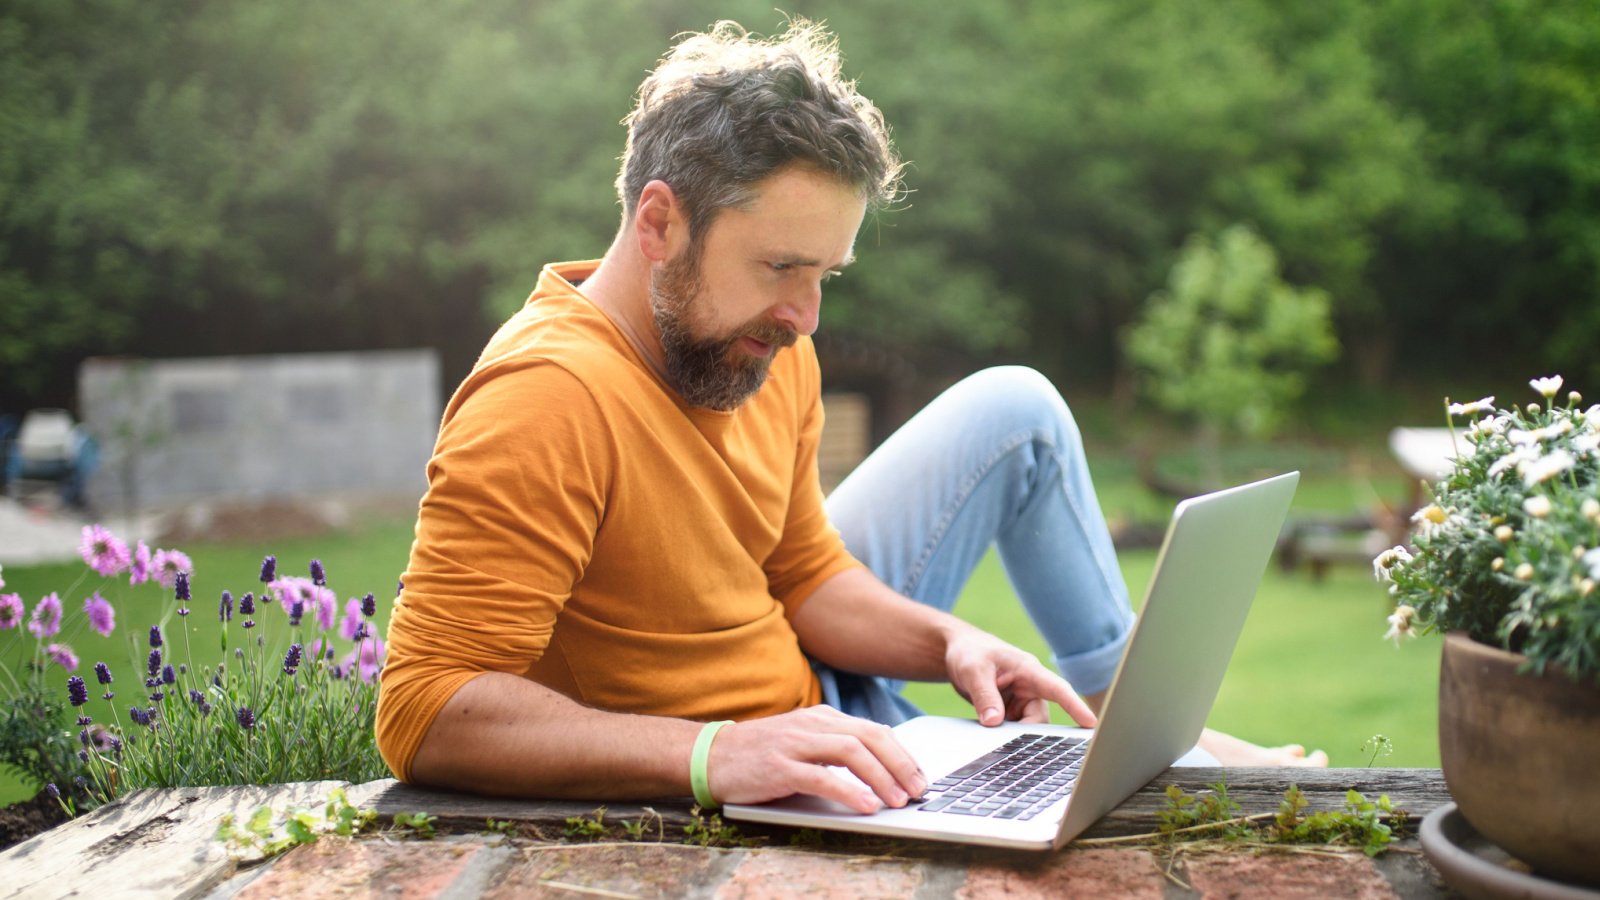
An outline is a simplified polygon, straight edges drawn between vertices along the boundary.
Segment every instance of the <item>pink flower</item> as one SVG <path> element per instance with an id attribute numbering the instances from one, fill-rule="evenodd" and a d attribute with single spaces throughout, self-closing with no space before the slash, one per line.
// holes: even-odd
<path id="1" fill-rule="evenodd" d="M 46 654 L 57 664 L 67 671 L 75 671 L 79 665 L 79 660 L 70 646 L 62 644 L 52 643 L 46 646 Z"/>
<path id="2" fill-rule="evenodd" d="M 331 589 L 316 585 L 310 579 L 298 577 L 286 577 L 276 579 L 268 583 L 268 588 L 287 613 L 294 616 L 295 604 L 299 604 L 301 615 L 315 614 L 319 629 L 326 631 L 333 628 L 337 607 L 337 596 Z"/>
<path id="3" fill-rule="evenodd" d="M 112 576 L 126 570 L 130 564 L 130 555 L 126 543 L 117 538 L 108 530 L 99 524 L 84 526 L 81 537 L 79 551 L 83 559 L 94 571 L 103 576 Z"/>
<path id="4" fill-rule="evenodd" d="M 193 564 L 186 554 L 177 550 L 159 550 L 155 552 L 151 565 L 151 575 L 164 587 L 170 589 L 176 585 L 177 575 L 181 572 L 187 575 L 193 576 Z"/>
<path id="5" fill-rule="evenodd" d="M 130 586 L 135 586 L 149 580 L 151 572 L 151 552 L 143 540 L 137 542 L 130 566 L 130 575 L 129 582 Z"/>
<path id="6" fill-rule="evenodd" d="M 341 622 L 339 631 L 342 638 L 354 642 L 357 633 L 364 621 L 361 608 L 361 600 L 354 598 L 347 600 L 345 615 Z"/>
<path id="7" fill-rule="evenodd" d="M 0 595 L 0 630 L 6 630 L 17 627 L 21 624 L 24 616 L 24 604 L 19 594 Z"/>
<path id="8" fill-rule="evenodd" d="M 51 593 L 42 599 L 35 608 L 27 627 L 30 633 L 37 638 L 50 637 L 59 632 L 62 615 L 62 604 L 57 594 Z"/>
<path id="9" fill-rule="evenodd" d="M 114 629 L 115 623 L 115 611 L 111 604 L 97 592 L 84 601 L 83 608 L 88 618 L 91 628 L 104 637 L 109 637 Z"/>
<path id="10" fill-rule="evenodd" d="M 346 674 L 357 668 L 361 679 L 364 683 L 373 681 L 381 670 L 386 649 L 382 639 L 375 636 L 364 640 L 342 660 L 341 668 Z"/>

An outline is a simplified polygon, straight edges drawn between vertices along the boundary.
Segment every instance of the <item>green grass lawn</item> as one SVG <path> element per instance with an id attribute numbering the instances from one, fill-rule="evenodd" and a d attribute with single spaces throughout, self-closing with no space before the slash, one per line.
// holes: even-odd
<path id="1" fill-rule="evenodd" d="M 1327 750 L 1336 766 L 1366 765 L 1360 746 L 1374 734 L 1388 735 L 1396 751 L 1379 765 L 1436 766 L 1437 638 L 1425 638 L 1398 649 L 1381 639 L 1389 606 L 1366 566 L 1334 567 L 1323 581 L 1314 581 L 1305 570 L 1286 574 L 1271 566 L 1256 599 L 1209 724 L 1259 743 L 1298 743 Z M 340 600 L 372 591 L 380 597 L 380 623 L 386 625 L 388 602 L 410 549 L 411 521 L 373 521 L 337 534 L 266 542 L 198 544 L 182 547 L 195 561 L 193 613 L 185 624 L 196 664 L 213 664 L 221 657 L 216 609 L 220 590 L 255 591 L 262 554 L 276 554 L 282 575 L 304 575 L 309 559 L 321 558 Z M 142 691 L 140 679 L 149 624 L 163 623 L 170 653 L 184 644 L 166 593 L 147 586 L 127 588 L 105 591 L 117 608 L 118 630 L 109 640 L 81 628 L 59 638 L 75 647 L 91 689 L 91 716 L 103 723 L 109 714 L 93 681 L 93 662 L 104 660 L 116 671 L 119 710 Z M 1297 467 L 1307 469 L 1291 516 L 1355 511 L 1377 496 L 1397 496 L 1404 485 L 1392 478 L 1376 484 L 1316 457 L 1289 449 L 1272 456 L 1244 461 L 1241 477 Z M 991 554 L 975 574 L 957 606 L 956 613 L 1043 657 L 1047 655 Z M 1107 454 L 1094 466 L 1108 517 L 1164 522 L 1172 505 L 1140 489 L 1130 463 Z M 5 569 L 6 591 L 20 593 L 30 608 L 48 591 L 64 591 L 87 570 L 77 562 Z M 970 716 L 970 708 L 946 686 L 910 685 L 907 695 L 930 712 Z M 1121 563 L 1135 603 L 1141 600 L 1154 563 L 1154 550 L 1123 552 Z M 31 650 L 31 637 L 19 629 L 0 639 L 0 658 L 14 669 Z M 287 618 L 276 607 L 268 609 L 257 632 L 279 647 L 287 643 Z M 31 795 L 33 787 L 0 772 L 0 805 Z M 87 582 L 63 597 L 69 623 L 81 621 L 81 603 L 93 585 Z M 49 676 L 65 685 L 65 673 L 53 668 Z"/>

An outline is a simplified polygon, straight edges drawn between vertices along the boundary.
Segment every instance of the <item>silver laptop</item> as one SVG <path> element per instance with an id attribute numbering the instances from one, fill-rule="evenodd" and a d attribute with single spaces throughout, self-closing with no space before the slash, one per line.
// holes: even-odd
<path id="1" fill-rule="evenodd" d="M 1216 764 L 1195 747 L 1288 510 L 1300 473 L 1291 473 L 1185 500 L 1176 507 L 1145 599 L 1094 730 L 1052 725 L 1010 723 L 988 729 L 971 720 L 926 716 L 896 726 L 895 734 L 932 781 L 922 801 L 864 816 L 819 796 L 799 795 L 760 805 L 727 805 L 722 814 L 729 819 L 1027 849 L 1060 848 L 1172 764 Z"/>

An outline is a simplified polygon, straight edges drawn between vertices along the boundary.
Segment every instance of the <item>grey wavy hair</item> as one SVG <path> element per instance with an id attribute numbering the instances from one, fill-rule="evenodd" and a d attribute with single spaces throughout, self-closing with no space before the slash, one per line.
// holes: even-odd
<path id="1" fill-rule="evenodd" d="M 669 185 L 685 208 L 691 237 L 699 239 L 717 211 L 750 203 L 757 183 L 790 164 L 807 164 L 854 188 L 872 210 L 890 205 L 899 195 L 901 169 L 880 110 L 841 75 L 837 40 L 819 25 L 798 18 L 780 35 L 763 41 L 730 20 L 717 23 L 707 32 L 682 37 L 639 88 L 635 108 L 624 121 L 629 131 L 617 185 L 625 220 L 632 218 L 643 186 L 657 178 Z"/>

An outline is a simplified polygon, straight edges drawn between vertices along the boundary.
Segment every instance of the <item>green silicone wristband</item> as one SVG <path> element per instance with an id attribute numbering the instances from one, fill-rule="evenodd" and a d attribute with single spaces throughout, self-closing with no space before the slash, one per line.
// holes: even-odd
<path id="1" fill-rule="evenodd" d="M 720 729 L 733 722 L 726 720 L 707 723 L 703 726 L 697 737 L 692 751 L 690 776 L 693 793 L 698 805 L 704 809 L 714 808 L 718 806 L 710 791 L 708 776 L 708 759 L 713 740 Z"/>

